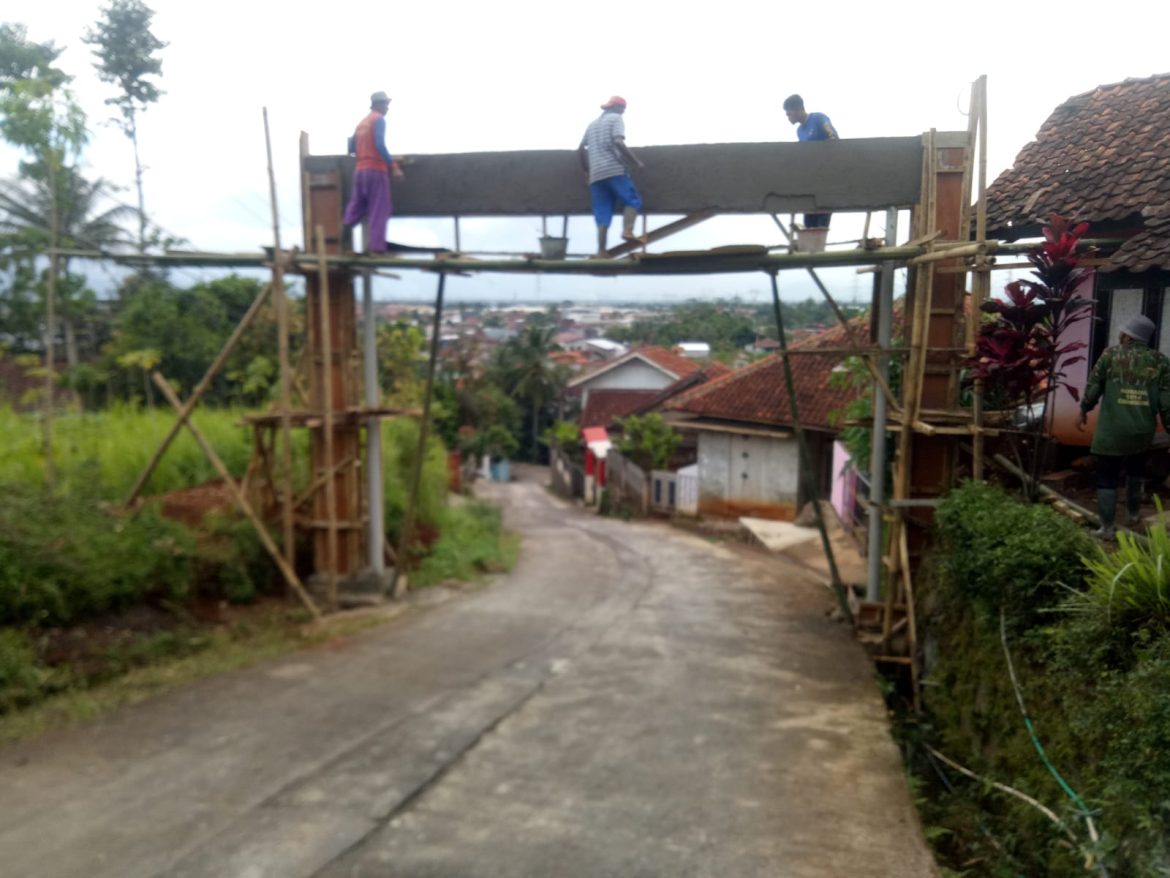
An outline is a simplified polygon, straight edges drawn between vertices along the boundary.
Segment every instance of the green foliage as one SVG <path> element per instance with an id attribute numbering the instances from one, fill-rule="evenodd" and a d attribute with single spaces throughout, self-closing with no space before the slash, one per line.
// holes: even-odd
<path id="1" fill-rule="evenodd" d="M 1086 874 L 1083 861 L 1051 823 L 1030 806 L 930 763 L 916 744 L 920 737 L 980 774 L 1022 790 L 1054 810 L 1087 844 L 1085 823 L 1037 755 L 1011 685 L 996 620 L 987 619 L 997 591 L 1017 623 L 1008 640 L 1019 682 L 1038 736 L 1053 764 L 1094 811 L 1102 842 L 1093 848 L 1113 875 L 1158 875 L 1170 870 L 1170 751 L 1163 743 L 1170 738 L 1170 640 L 1164 627 L 1147 623 L 1146 617 L 1109 615 L 1090 593 L 1070 595 L 1059 608 L 1080 610 L 1039 615 L 1017 607 L 1030 586 L 1062 578 L 1079 585 L 1081 577 L 1055 570 L 1086 552 L 1070 546 L 1067 534 L 1054 533 L 1047 508 L 1023 505 L 988 487 L 967 485 L 947 498 L 940 509 L 941 527 L 967 535 L 958 542 L 939 542 L 917 582 L 922 634 L 930 660 L 922 689 L 925 713 L 907 732 L 912 765 L 929 791 L 919 798 L 925 823 L 949 829 L 932 841 L 946 865 L 979 864 L 977 875 L 1076 876 Z M 1050 603 L 1064 592 L 1040 584 L 1030 594 L 1037 603 Z M 971 537 L 983 529 L 1005 545 L 1003 553 Z M 949 777 L 949 784 L 938 784 L 940 773 Z M 1020 618 L 1033 624 L 1021 631 Z"/>
<path id="2" fill-rule="evenodd" d="M 423 377 L 425 337 L 418 327 L 399 322 L 394 324 L 379 326 L 377 330 L 378 368 L 380 385 L 389 403 L 401 407 L 421 407 L 424 387 Z"/>
<path id="3" fill-rule="evenodd" d="M 529 429 L 517 436 L 524 459 L 539 460 L 544 450 L 539 441 L 544 427 L 553 420 L 555 404 L 567 382 L 569 374 L 567 369 L 552 362 L 548 357 L 556 329 L 551 326 L 528 325 L 522 334 L 508 341 L 497 350 L 489 370 L 491 381 L 506 392 L 516 402 Z"/>
<path id="4" fill-rule="evenodd" d="M 644 470 L 665 468 L 681 440 L 681 436 L 670 425 L 665 422 L 659 413 L 653 412 L 643 416 L 632 415 L 620 420 L 622 435 L 617 446 L 621 453 Z"/>
<path id="5" fill-rule="evenodd" d="M 427 586 L 451 579 L 472 580 L 485 573 L 506 571 L 512 567 L 516 558 L 516 541 L 503 534 L 499 509 L 480 503 L 467 503 L 445 508 L 441 513 L 439 523 L 439 539 L 410 579 L 412 586 Z"/>
<path id="6" fill-rule="evenodd" d="M 414 420 L 396 419 L 383 423 L 383 449 L 386 520 L 388 531 L 397 534 L 401 524 L 409 492 L 418 440 L 418 424 Z M 428 441 L 426 457 L 422 472 L 415 521 L 422 528 L 433 529 L 437 527 L 446 502 L 448 479 L 446 450 L 438 438 L 431 435 Z"/>
<path id="7" fill-rule="evenodd" d="M 121 609 L 143 600 L 157 598 L 182 598 L 191 588 L 193 543 L 187 529 L 164 518 L 151 506 L 130 517 L 99 507 L 92 496 L 79 491 L 70 497 L 48 496 L 22 485 L 7 484 L 0 492 L 0 625 L 61 625 L 103 612 Z"/>
<path id="8" fill-rule="evenodd" d="M 829 379 L 831 387 L 856 389 L 860 394 L 842 410 L 830 413 L 830 421 L 835 424 L 845 421 L 859 421 L 873 418 L 873 401 L 874 379 L 858 357 L 847 357 L 840 371 L 834 370 Z M 868 473 L 871 467 L 872 447 L 872 427 L 851 424 L 840 427 L 838 438 L 848 450 L 852 464 L 861 472 Z M 896 398 L 900 391 L 901 373 L 901 359 L 891 358 L 888 384 Z M 887 470 L 892 463 L 895 443 L 887 442 Z"/>
<path id="9" fill-rule="evenodd" d="M 1046 506 L 1019 503 L 997 488 L 978 482 L 968 482 L 946 496 L 936 512 L 935 519 L 948 579 L 985 614 L 997 617 L 1002 606 L 1013 625 L 1027 627 L 1038 622 L 1040 611 L 1057 603 L 1068 591 L 1080 585 L 1085 574 L 1080 558 L 1092 549 L 1092 540 L 1084 530 Z"/>
<path id="10" fill-rule="evenodd" d="M 117 88 L 120 94 L 105 101 L 119 108 L 123 118 L 123 126 L 129 136 L 133 132 L 134 115 L 159 99 L 161 92 L 150 79 L 161 75 L 161 60 L 154 54 L 167 46 L 150 32 L 153 11 L 139 0 L 112 0 L 102 11 L 103 17 L 88 30 L 83 41 L 92 46 L 99 77 Z"/>
<path id="11" fill-rule="evenodd" d="M 9 629 L 0 629 L 0 714 L 32 702 L 39 694 L 45 674 L 38 664 L 35 650 L 26 632 Z"/>
<path id="12" fill-rule="evenodd" d="M 174 421 L 173 413 L 160 410 L 140 410 L 130 406 L 119 406 L 107 411 L 61 417 L 56 420 L 54 450 L 58 487 L 63 495 L 79 494 L 107 501 L 123 500 Z M 38 419 L 32 416 L 19 414 L 0 406 L 0 435 L 4 435 L 5 453 L 0 456 L 0 483 L 43 487 L 43 453 Z M 182 431 L 171 445 L 147 486 L 148 493 L 158 494 L 203 483 L 217 477 L 214 470 L 187 431 Z M 251 454 L 249 430 L 239 424 L 243 412 L 229 409 L 199 409 L 192 418 L 234 475 L 242 477 Z"/>
<path id="13" fill-rule="evenodd" d="M 274 583 L 274 570 L 271 560 L 251 523 L 234 510 L 209 514 L 202 522 L 196 561 L 197 568 L 196 577 L 202 593 L 221 597 L 233 603 L 247 603 Z"/>
<path id="14" fill-rule="evenodd" d="M 1135 629 L 1153 625 L 1163 630 L 1170 628 L 1170 534 L 1167 530 L 1166 516 L 1159 499 L 1155 498 L 1158 508 L 1159 524 L 1149 529 L 1144 540 L 1123 531 L 1117 534 L 1118 548 L 1113 552 L 1098 544 L 1090 556 L 1083 559 L 1088 572 L 1087 589 L 1076 602 L 1078 608 L 1100 614 L 1109 623 Z"/>

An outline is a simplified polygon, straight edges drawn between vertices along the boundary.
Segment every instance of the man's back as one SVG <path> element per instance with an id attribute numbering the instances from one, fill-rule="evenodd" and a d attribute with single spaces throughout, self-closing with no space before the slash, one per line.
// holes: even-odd
<path id="1" fill-rule="evenodd" d="M 620 113 L 605 112 L 588 126 L 582 141 L 587 149 L 589 165 L 589 182 L 594 183 L 604 179 L 625 174 L 626 169 L 615 143 L 615 138 L 624 137 L 624 121 Z"/>
<path id="2" fill-rule="evenodd" d="M 809 113 L 805 121 L 798 126 L 797 131 L 798 140 L 803 142 L 812 141 L 820 141 L 837 139 L 838 135 L 830 120 L 823 112 Z"/>

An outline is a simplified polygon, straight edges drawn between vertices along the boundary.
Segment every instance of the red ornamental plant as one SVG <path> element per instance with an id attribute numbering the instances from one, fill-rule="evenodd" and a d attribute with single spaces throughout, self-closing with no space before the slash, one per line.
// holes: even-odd
<path id="1" fill-rule="evenodd" d="M 1065 381 L 1065 368 L 1084 359 L 1083 355 L 1071 356 L 1086 347 L 1082 341 L 1061 343 L 1061 338 L 1072 325 L 1086 318 L 1093 302 L 1074 293 L 1087 272 L 1078 266 L 1077 246 L 1089 227 L 1086 222 L 1073 225 L 1057 214 L 1052 214 L 1043 230 L 1046 241 L 1028 253 L 1027 258 L 1036 269 L 1031 273 L 1039 280 L 1017 280 L 1006 285 L 1004 299 L 992 299 L 982 305 L 982 311 L 996 316 L 983 324 L 977 340 L 975 355 L 969 363 L 969 381 L 982 380 L 986 396 L 1003 407 L 1031 404 L 1054 393 L 1058 387 L 1065 386 L 1076 400 L 1080 390 Z"/>
<path id="2" fill-rule="evenodd" d="M 1070 327 L 1087 318 L 1093 303 L 1074 292 L 1087 273 L 1079 264 L 1078 245 L 1089 227 L 1087 222 L 1073 224 L 1053 213 L 1043 230 L 1045 241 L 1027 254 L 1036 280 L 1017 280 L 1006 285 L 1004 298 L 988 300 L 981 309 L 995 318 L 984 323 L 977 339 L 975 354 L 968 363 L 968 382 L 981 381 L 988 406 L 1006 408 L 1048 403 L 1059 388 L 1064 387 L 1079 401 L 1079 389 L 1066 381 L 1066 368 L 1086 358 L 1077 352 L 1087 347 L 1082 341 L 1060 341 Z M 1043 439 L 1054 407 L 1045 404 L 1046 416 L 1036 422 L 1037 436 L 1031 470 L 1035 478 Z"/>

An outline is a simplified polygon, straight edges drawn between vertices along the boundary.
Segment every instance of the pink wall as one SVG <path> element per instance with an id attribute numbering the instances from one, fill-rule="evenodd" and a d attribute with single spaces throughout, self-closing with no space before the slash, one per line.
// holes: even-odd
<path id="1" fill-rule="evenodd" d="M 842 442 L 833 442 L 832 477 L 830 501 L 840 520 L 847 523 L 851 520 L 851 508 L 854 497 L 856 477 L 851 467 L 847 468 L 846 464 L 851 460 Z"/>
<path id="2" fill-rule="evenodd" d="M 1054 402 L 1053 435 L 1062 444 L 1073 446 L 1089 446 L 1096 423 L 1097 409 L 1090 413 L 1087 428 L 1082 432 L 1076 428 L 1080 412 L 1079 403 L 1065 386 L 1055 393 Z M 1082 341 L 1087 347 L 1081 352 L 1087 358 L 1083 361 L 1072 365 L 1066 369 L 1065 381 L 1077 389 L 1078 393 L 1083 394 L 1091 366 L 1089 349 L 1092 321 L 1091 317 L 1077 323 L 1061 338 L 1061 342 Z M 1091 272 L 1077 289 L 1077 295 L 1092 299 L 1095 274 Z"/>

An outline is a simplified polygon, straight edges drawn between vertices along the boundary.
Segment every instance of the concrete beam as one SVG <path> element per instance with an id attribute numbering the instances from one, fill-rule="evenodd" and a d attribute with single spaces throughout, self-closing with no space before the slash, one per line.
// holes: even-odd
<path id="1" fill-rule="evenodd" d="M 854 139 L 812 143 L 753 143 L 634 147 L 646 166 L 633 174 L 650 214 L 688 214 L 700 211 L 747 214 L 847 210 L 871 210 L 911 206 L 918 202 L 921 178 L 922 140 L 916 137 Z M 454 216 L 582 215 L 590 212 L 587 182 L 573 150 L 543 150 L 409 156 L 403 160 L 406 180 L 394 182 L 394 212 L 399 217 Z M 345 156 L 306 156 L 305 167 L 311 174 L 342 170 L 348 184 L 353 160 Z M 965 143 L 966 133 L 936 134 L 936 138 L 962 138 Z"/>

